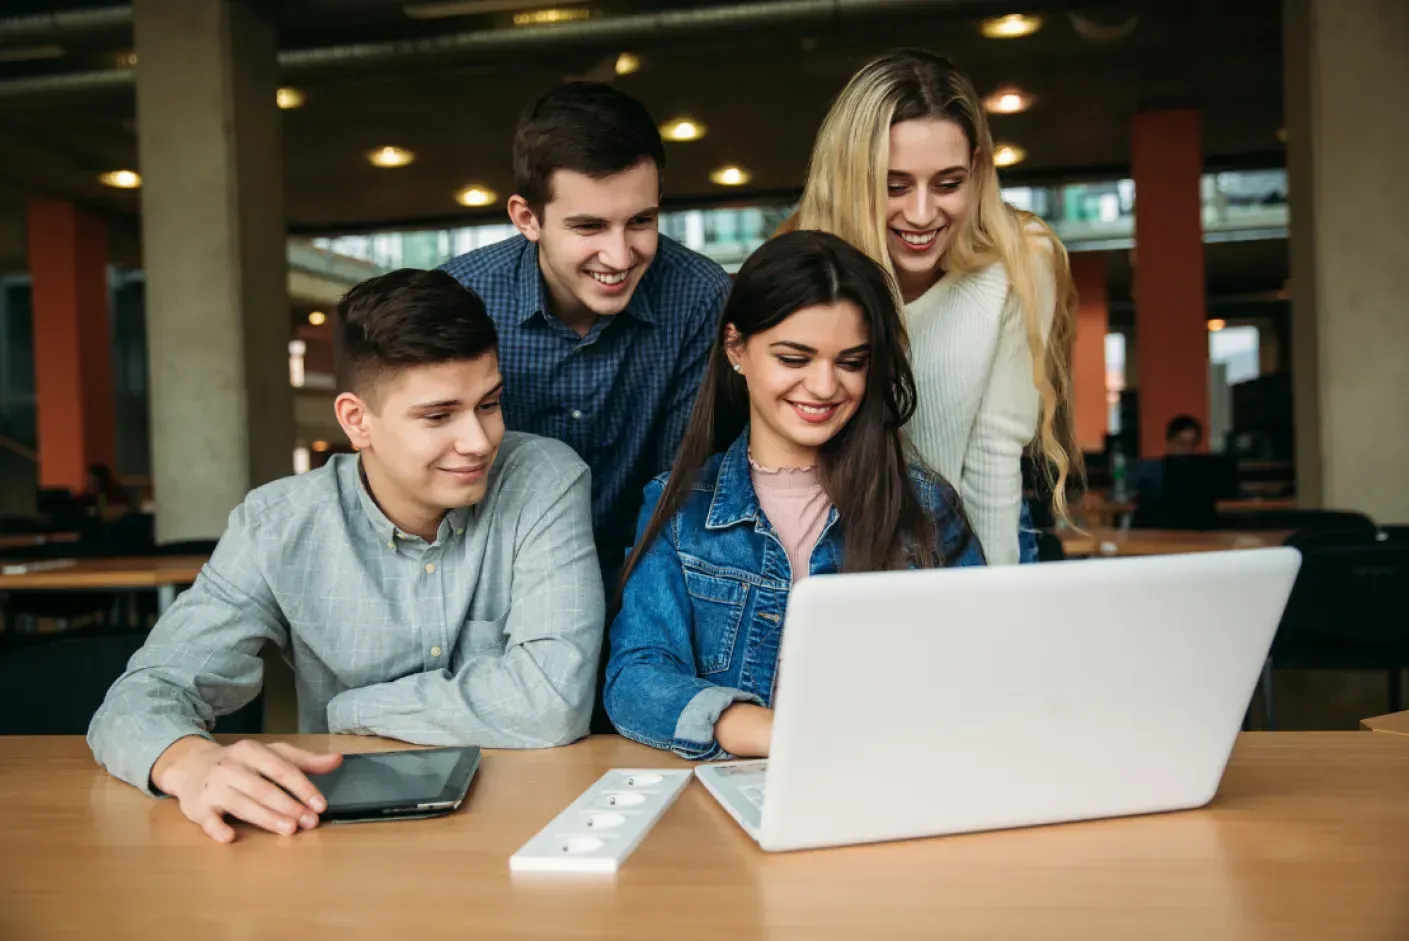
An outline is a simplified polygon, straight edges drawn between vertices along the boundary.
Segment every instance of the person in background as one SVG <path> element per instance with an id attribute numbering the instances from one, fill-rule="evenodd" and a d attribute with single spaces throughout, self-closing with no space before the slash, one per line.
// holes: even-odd
<path id="1" fill-rule="evenodd" d="M 1131 476 L 1136 502 L 1143 512 L 1141 522 L 1147 522 L 1149 518 L 1158 518 L 1164 495 L 1164 462 L 1162 457 L 1142 459 L 1134 463 Z M 1202 423 L 1192 415 L 1182 414 L 1170 420 L 1165 428 L 1166 456 L 1181 456 L 1201 453 L 1204 432 Z"/>
<path id="2" fill-rule="evenodd" d="M 990 564 L 1036 560 L 1036 540 L 1022 496 L 1021 458 L 1030 449 L 1041 473 L 1049 478 L 1055 517 L 1067 518 L 1066 487 L 1080 461 L 1069 417 L 1069 352 L 1076 300 L 1065 249 L 1044 222 L 1003 202 L 985 110 L 972 85 L 946 58 L 921 50 L 899 50 L 876 59 L 857 72 L 836 99 L 817 136 L 799 210 L 783 228 L 817 229 L 837 234 L 878 262 L 892 275 L 903 303 L 918 396 L 915 415 L 906 430 L 923 458 L 958 488 Z"/>
<path id="3" fill-rule="evenodd" d="M 1182 414 L 1171 420 L 1166 426 L 1166 455 L 1186 455 L 1200 453 L 1202 447 L 1204 434 L 1202 422 L 1190 415 Z"/>
<path id="4" fill-rule="evenodd" d="M 665 151 L 655 122 L 639 102 L 609 85 L 577 81 L 550 91 L 524 113 L 514 136 L 513 159 L 516 192 L 508 202 L 508 215 L 521 235 L 449 260 L 442 268 L 483 297 L 499 329 L 501 364 L 510 393 L 503 402 L 506 427 L 563 440 L 587 462 L 592 472 L 594 525 L 605 582 L 612 585 L 630 544 L 642 487 L 669 466 L 682 438 L 730 279 L 718 265 L 657 233 Z"/>
<path id="5" fill-rule="evenodd" d="M 101 516 L 110 510 L 119 511 L 128 509 L 133 506 L 132 496 L 106 464 L 98 463 L 89 466 L 87 473 L 86 488 L 80 499 L 85 503 L 96 508 Z"/>
<path id="6" fill-rule="evenodd" d="M 911 456 L 899 429 L 914 409 L 915 388 L 904 350 L 903 329 L 884 270 L 834 235 L 797 231 L 765 243 L 743 266 L 722 317 L 698 402 L 673 469 L 647 486 L 636 545 L 626 566 L 622 608 L 611 629 L 605 703 L 616 729 L 628 738 L 693 759 L 768 755 L 782 630 L 791 585 L 812 575 L 982 563 L 982 553 L 951 486 Z"/>
<path id="7" fill-rule="evenodd" d="M 248 741 L 221 747 L 209 737 L 216 718 L 251 702 L 262 687 L 261 648 L 273 643 L 292 663 L 297 686 L 300 732 L 379 735 L 422 744 L 526 748 L 567 744 L 587 733 L 605 604 L 591 533 L 589 469 L 560 442 L 504 430 L 495 328 L 478 297 L 444 273 L 400 270 L 353 287 L 339 305 L 343 359 L 336 416 L 358 454 L 335 455 L 324 468 L 259 487 L 231 514 L 228 528 L 196 582 L 161 618 L 93 718 L 87 738 L 97 760 L 114 775 L 155 796 L 175 796 L 184 814 L 221 843 L 236 836 L 224 815 L 285 835 L 314 826 L 327 804 L 307 777 L 336 767 L 340 756 Z"/>

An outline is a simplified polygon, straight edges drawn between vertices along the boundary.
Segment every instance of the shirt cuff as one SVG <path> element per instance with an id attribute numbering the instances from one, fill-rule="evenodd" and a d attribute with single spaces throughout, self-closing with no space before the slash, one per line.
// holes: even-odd
<path id="1" fill-rule="evenodd" d="M 764 701 L 758 696 L 735 688 L 712 686 L 701 690 L 692 697 L 680 714 L 674 733 L 677 749 L 683 756 L 698 759 L 712 759 L 729 757 L 717 743 L 714 728 L 723 712 L 735 703 L 743 702 L 762 706 Z M 691 746 L 691 754 L 686 755 L 680 746 Z"/>
<path id="2" fill-rule="evenodd" d="M 159 723 L 144 730 L 137 745 L 126 754 L 117 759 L 109 769 L 114 775 L 156 798 L 163 798 L 171 796 L 157 789 L 152 779 L 153 768 L 162 755 L 176 742 L 187 737 L 198 737 L 214 742 L 212 736 L 202 729 L 173 721 Z"/>

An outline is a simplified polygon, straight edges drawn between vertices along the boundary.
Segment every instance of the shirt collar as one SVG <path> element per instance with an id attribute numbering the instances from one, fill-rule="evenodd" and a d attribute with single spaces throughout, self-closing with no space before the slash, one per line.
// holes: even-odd
<path id="1" fill-rule="evenodd" d="M 746 426 L 743 432 L 730 447 L 724 456 L 717 472 L 713 496 L 706 521 L 706 529 L 719 529 L 745 522 L 756 522 L 760 516 L 759 501 L 751 478 L 748 457 L 749 430 Z"/>
<path id="2" fill-rule="evenodd" d="M 515 323 L 523 324 L 536 315 L 551 316 L 546 307 L 547 292 L 539 265 L 539 245 L 535 242 L 525 239 L 526 249 L 520 257 L 515 275 L 514 307 L 512 318 Z M 647 324 L 655 324 L 655 313 L 646 288 L 653 281 L 654 261 L 638 284 L 627 307 L 623 312 L 634 320 Z"/>
<path id="3" fill-rule="evenodd" d="M 399 543 L 416 540 L 420 538 L 398 529 L 383 512 L 368 488 L 360 455 L 344 463 L 353 478 L 360 506 L 376 541 L 388 548 L 395 549 Z M 461 507 L 448 510 L 438 529 L 436 541 L 442 543 L 462 537 L 468 528 L 472 514 L 473 507 Z"/>

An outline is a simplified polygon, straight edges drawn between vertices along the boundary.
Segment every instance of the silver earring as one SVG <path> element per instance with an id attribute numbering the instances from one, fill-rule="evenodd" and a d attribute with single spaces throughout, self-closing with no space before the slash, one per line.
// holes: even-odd
<path id="1" fill-rule="evenodd" d="M 733 370 L 737 373 L 742 373 L 742 365 L 736 362 L 732 364 Z"/>

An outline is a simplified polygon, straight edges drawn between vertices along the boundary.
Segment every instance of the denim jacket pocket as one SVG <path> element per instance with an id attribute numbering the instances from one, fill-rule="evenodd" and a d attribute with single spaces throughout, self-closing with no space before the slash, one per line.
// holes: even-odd
<path id="1" fill-rule="evenodd" d="M 730 665 L 747 601 L 748 586 L 742 581 L 693 569 L 687 565 L 684 570 L 686 589 L 690 597 L 694 622 L 694 643 L 697 668 L 701 676 L 727 671 Z"/>

